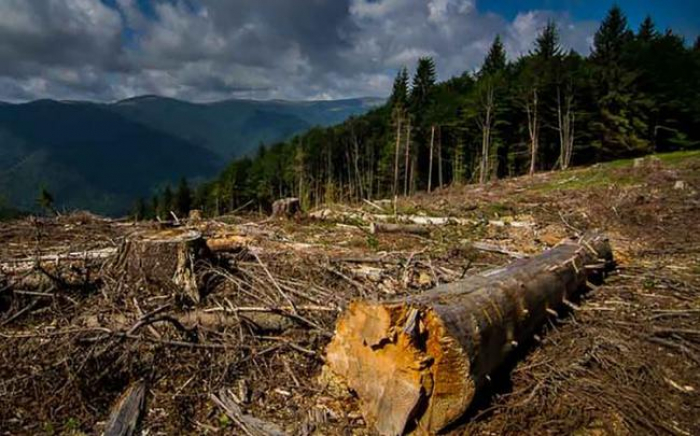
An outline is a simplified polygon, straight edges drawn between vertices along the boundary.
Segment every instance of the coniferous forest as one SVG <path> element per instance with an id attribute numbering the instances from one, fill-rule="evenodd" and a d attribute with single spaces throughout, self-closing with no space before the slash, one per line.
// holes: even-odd
<path id="1" fill-rule="evenodd" d="M 438 84 L 435 60 L 421 57 L 412 76 L 406 67 L 398 71 L 388 103 L 368 113 L 331 128 L 315 128 L 288 141 L 260 147 L 255 156 L 233 161 L 216 180 L 197 187 L 192 204 L 210 216 L 244 208 L 266 208 L 277 198 L 295 196 L 307 207 L 325 203 L 389 197 L 433 190 L 449 184 L 479 183 L 543 171 L 564 170 L 572 166 L 596 162 L 696 147 L 700 142 L 700 39 L 692 45 L 670 29 L 660 30 L 648 16 L 636 31 L 630 29 L 624 11 L 615 6 L 608 12 L 595 35 L 589 57 L 562 48 L 556 23 L 551 22 L 541 31 L 530 53 L 511 62 L 500 38 L 496 37 L 481 67 Z M 167 198 L 153 201 L 155 207 L 167 211 Z M 174 198 L 169 190 L 163 195 Z"/>

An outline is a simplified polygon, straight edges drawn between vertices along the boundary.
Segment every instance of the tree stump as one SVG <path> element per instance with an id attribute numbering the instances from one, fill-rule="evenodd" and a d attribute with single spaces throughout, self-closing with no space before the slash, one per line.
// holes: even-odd
<path id="1" fill-rule="evenodd" d="M 506 267 L 488 271 L 459 282 L 443 285 L 425 293 L 386 302 L 355 301 L 338 321 L 335 335 L 327 350 L 327 363 L 331 371 L 358 395 L 365 420 L 383 435 L 400 435 L 413 430 L 421 434 L 435 434 L 457 420 L 466 412 L 477 392 L 488 384 L 489 377 L 520 344 L 526 342 L 549 316 L 556 315 L 554 309 L 567 304 L 570 297 L 583 288 L 592 275 L 599 274 L 612 264 L 612 252 L 605 238 L 597 236 L 578 243 L 566 242 L 536 257 L 518 260 Z"/>
<path id="2" fill-rule="evenodd" d="M 288 198 L 275 201 L 272 206 L 272 218 L 290 218 L 297 214 L 301 212 L 301 206 L 299 198 Z"/>
<path id="3" fill-rule="evenodd" d="M 115 261 L 112 266 L 113 271 L 124 272 L 130 280 L 136 281 L 141 280 L 150 285 L 173 290 L 177 296 L 182 297 L 190 303 L 198 303 L 200 299 L 200 293 L 195 268 L 197 261 L 211 257 L 204 239 L 199 231 L 180 228 L 141 232 L 128 237 L 120 247 Z"/>

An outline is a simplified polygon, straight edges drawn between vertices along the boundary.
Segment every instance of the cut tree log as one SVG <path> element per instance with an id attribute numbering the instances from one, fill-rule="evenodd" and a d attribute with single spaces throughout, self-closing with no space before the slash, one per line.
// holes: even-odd
<path id="1" fill-rule="evenodd" d="M 399 435 L 414 431 L 420 434 L 435 434 L 464 415 L 477 393 L 487 385 L 490 377 L 519 344 L 527 342 L 546 319 L 596 276 L 602 277 L 603 269 L 612 266 L 612 252 L 607 240 L 599 234 L 578 242 L 564 242 L 539 256 L 518 260 L 508 266 L 485 272 L 455 283 L 439 286 L 425 293 L 387 302 L 358 301 L 352 304 L 338 322 L 335 335 L 327 350 L 328 368 L 359 397 L 364 418 L 383 435 Z"/>
<path id="2" fill-rule="evenodd" d="M 195 268 L 197 261 L 208 259 L 211 255 L 203 237 L 199 231 L 183 228 L 176 228 L 163 230 L 154 230 L 137 233 L 127 238 L 120 247 L 117 256 L 111 266 L 112 271 L 125 272 L 130 279 L 137 280 L 142 279 L 148 284 L 175 290 L 176 295 L 184 297 L 193 303 L 198 303 L 200 299 L 199 288 Z"/>
<path id="3" fill-rule="evenodd" d="M 412 224 L 401 224 L 379 223 L 371 223 L 369 229 L 370 229 L 370 233 L 374 235 L 380 233 L 404 233 L 427 236 L 430 236 L 430 228 L 424 225 Z"/>
<path id="4" fill-rule="evenodd" d="M 483 223 L 493 226 L 500 227 L 529 228 L 535 225 L 533 221 L 516 220 L 511 217 L 505 217 L 499 220 L 482 221 L 474 219 L 454 217 L 435 217 L 419 215 L 404 215 L 372 214 L 361 212 L 346 212 L 328 209 L 320 209 L 309 214 L 310 218 L 327 221 L 339 221 L 343 220 L 373 222 L 392 222 L 410 224 L 436 226 L 457 225 L 464 226 L 477 225 Z"/>
<path id="5" fill-rule="evenodd" d="M 301 204 L 299 198 L 287 198 L 275 201 L 272 206 L 272 218 L 290 218 L 297 214 L 297 213 L 301 212 Z"/>

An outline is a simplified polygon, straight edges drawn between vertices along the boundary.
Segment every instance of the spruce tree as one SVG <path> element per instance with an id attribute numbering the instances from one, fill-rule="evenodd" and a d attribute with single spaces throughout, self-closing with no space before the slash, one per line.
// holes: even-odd
<path id="1" fill-rule="evenodd" d="M 591 55 L 592 60 L 601 65 L 609 65 L 620 62 L 626 45 L 632 38 L 632 33 L 629 29 L 627 19 L 619 6 L 615 5 L 610 10 L 600 26 L 594 37 L 594 42 L 593 51 Z"/>
<path id="2" fill-rule="evenodd" d="M 175 195 L 174 203 L 174 207 L 179 217 L 184 217 L 188 215 L 191 208 L 192 200 L 192 194 L 186 179 L 182 177 Z"/>
<path id="3" fill-rule="evenodd" d="M 405 66 L 398 72 L 394 82 L 391 96 L 389 100 L 391 107 L 396 108 L 396 107 L 405 108 L 407 104 L 408 100 L 408 79 L 409 81 L 408 72 Z"/>
<path id="4" fill-rule="evenodd" d="M 597 115 L 591 124 L 595 138 L 592 144 L 598 149 L 599 157 L 622 157 L 640 154 L 649 151 L 648 132 L 646 108 L 647 100 L 636 90 L 635 83 L 638 72 L 630 70 L 623 62 L 629 58 L 628 53 L 632 51 L 633 36 L 627 25 L 627 19 L 618 6 L 613 6 L 597 31 L 594 38 L 594 48 L 591 57 L 595 70 L 596 88 Z"/>
<path id="5" fill-rule="evenodd" d="M 536 39 L 535 44 L 534 56 L 541 60 L 546 61 L 561 55 L 562 51 L 560 43 L 560 36 L 556 25 L 554 21 L 550 20 Z"/>
<path id="6" fill-rule="evenodd" d="M 49 192 L 47 188 L 42 186 L 40 190 L 39 196 L 37 198 L 37 203 L 47 214 L 51 215 L 55 215 L 56 211 L 54 207 L 54 199 L 53 195 Z"/>
<path id="7" fill-rule="evenodd" d="M 170 216 L 170 212 L 174 210 L 174 204 L 173 200 L 174 198 L 172 190 L 168 184 L 164 190 L 160 201 L 158 214 L 161 219 L 166 219 Z"/>
<path id="8" fill-rule="evenodd" d="M 658 36 L 655 25 L 651 17 L 647 15 L 644 21 L 641 24 L 637 36 L 638 39 L 643 42 L 648 43 L 656 39 Z"/>
<path id="9" fill-rule="evenodd" d="M 410 98 L 412 108 L 414 113 L 422 111 L 428 104 L 431 97 L 431 93 L 436 81 L 436 69 L 434 61 L 431 57 L 423 57 L 419 59 L 416 72 L 414 76 L 413 81 Z"/>
<path id="10" fill-rule="evenodd" d="M 507 65 L 506 54 L 500 35 L 497 35 L 489 51 L 479 74 L 481 76 L 492 75 L 503 71 Z"/>

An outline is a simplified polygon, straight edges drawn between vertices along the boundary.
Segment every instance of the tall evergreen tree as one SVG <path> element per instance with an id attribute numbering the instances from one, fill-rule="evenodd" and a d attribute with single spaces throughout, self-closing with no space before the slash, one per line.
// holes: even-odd
<path id="1" fill-rule="evenodd" d="M 643 22 L 641 24 L 638 32 L 637 37 L 640 41 L 648 43 L 652 41 L 658 37 L 658 33 L 656 30 L 656 28 L 651 16 L 647 15 Z"/>
<path id="2" fill-rule="evenodd" d="M 171 188 L 168 184 L 164 190 L 161 197 L 158 210 L 158 214 L 159 218 L 167 220 L 170 215 L 170 212 L 174 210 L 174 196 Z"/>
<path id="3" fill-rule="evenodd" d="M 192 193 L 189 187 L 187 180 L 183 177 L 181 179 L 176 192 L 174 200 L 174 206 L 175 210 L 180 217 L 184 217 L 188 215 L 191 208 L 192 202 Z"/>
<path id="4" fill-rule="evenodd" d="M 412 87 L 410 97 L 411 106 L 414 112 L 422 110 L 430 101 L 431 93 L 436 81 L 436 69 L 434 61 L 431 57 L 423 57 L 419 59 L 416 72 L 413 79 Z"/>
<path id="5" fill-rule="evenodd" d="M 561 55 L 562 51 L 558 29 L 554 21 L 550 20 L 536 39 L 535 44 L 534 56 L 543 61 L 548 61 L 551 59 Z"/>
<path id="6" fill-rule="evenodd" d="M 635 84 L 638 72 L 629 70 L 624 62 L 633 41 L 633 35 L 627 25 L 627 18 L 617 5 L 611 8 L 594 37 L 594 48 L 591 57 L 595 68 L 598 114 L 591 126 L 595 132 L 594 146 L 598 149 L 599 156 L 622 157 L 648 151 L 648 129 L 645 112 L 646 100 L 636 89 Z"/>
<path id="7" fill-rule="evenodd" d="M 409 78 L 407 68 L 404 66 L 397 74 L 394 82 L 391 96 L 389 100 L 391 106 L 405 108 L 407 105 L 409 92 L 408 88 L 409 82 L 408 84 Z"/>
<path id="8" fill-rule="evenodd" d="M 615 5 L 609 11 L 607 15 L 601 24 L 594 37 L 594 43 L 591 57 L 593 61 L 601 65 L 609 65 L 613 63 L 617 63 L 621 60 L 626 44 L 632 40 L 632 33 L 629 29 L 627 19 L 619 6 Z"/>
<path id="9" fill-rule="evenodd" d="M 56 215 L 56 210 L 54 206 L 54 198 L 52 194 L 48 190 L 46 187 L 42 186 L 36 201 L 39 206 L 49 215 Z"/>
<path id="10" fill-rule="evenodd" d="M 507 64 L 506 53 L 505 48 L 502 42 L 500 35 L 497 35 L 492 44 L 485 60 L 479 74 L 482 76 L 492 75 L 503 71 Z"/>

